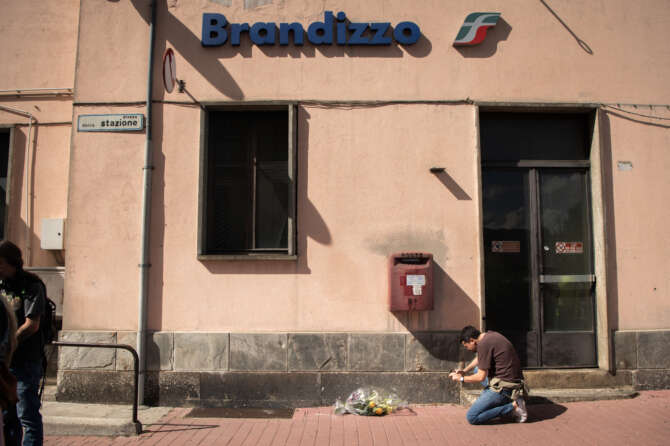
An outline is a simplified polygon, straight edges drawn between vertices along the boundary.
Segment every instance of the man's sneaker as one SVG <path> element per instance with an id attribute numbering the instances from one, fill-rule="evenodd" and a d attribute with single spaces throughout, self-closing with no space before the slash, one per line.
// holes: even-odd
<path id="1" fill-rule="evenodd" d="M 517 422 L 522 423 L 526 422 L 527 420 L 527 416 L 528 416 L 525 402 L 523 398 L 522 397 L 518 397 L 515 401 L 516 401 L 517 406 L 514 411 L 516 419 Z"/>

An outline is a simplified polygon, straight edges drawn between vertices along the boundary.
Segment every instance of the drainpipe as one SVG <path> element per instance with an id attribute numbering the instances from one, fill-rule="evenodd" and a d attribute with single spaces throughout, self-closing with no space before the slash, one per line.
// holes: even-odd
<path id="1" fill-rule="evenodd" d="M 153 164 L 152 141 L 152 95 L 153 73 L 153 52 L 155 37 L 156 1 L 154 0 L 151 4 L 150 37 L 149 48 L 146 111 L 146 125 L 145 158 L 143 173 L 144 184 L 142 196 L 141 256 L 139 267 L 140 274 L 139 287 L 139 307 L 138 316 L 137 349 L 139 361 L 138 404 L 143 404 L 146 372 L 146 346 L 148 284 L 150 263 L 149 248 L 150 215 L 151 211 L 151 193 Z"/>
<path id="2" fill-rule="evenodd" d="M 30 212 L 31 202 L 30 175 L 30 163 L 32 128 L 33 121 L 37 122 L 33 115 L 29 112 L 14 108 L 0 105 L 0 109 L 1 109 L 25 116 L 29 118 L 29 130 L 26 145 L 24 177 L 25 181 L 25 202 L 26 210 L 25 223 L 26 227 L 25 232 L 26 241 L 25 254 L 26 264 L 31 265 L 32 254 L 31 233 L 31 216 Z"/>

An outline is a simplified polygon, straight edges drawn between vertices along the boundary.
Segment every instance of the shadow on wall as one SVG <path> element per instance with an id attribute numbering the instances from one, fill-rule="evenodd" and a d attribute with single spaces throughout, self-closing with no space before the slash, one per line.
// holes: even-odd
<path id="1" fill-rule="evenodd" d="M 166 183 L 165 179 L 166 161 L 164 150 L 156 150 L 159 148 L 164 149 L 163 140 L 164 142 L 163 125 L 153 125 L 152 130 L 152 141 L 155 148 L 153 155 L 153 165 L 151 201 L 150 226 L 150 250 L 149 257 L 151 265 L 149 272 L 149 297 L 147 301 L 148 328 L 158 330 L 162 329 L 162 324 L 164 279 L 163 274 L 164 270 L 165 242 L 165 191 Z M 153 104 L 153 122 L 162 124 L 165 108 L 164 104 Z M 189 255 L 183 252 L 184 256 Z"/>
<path id="2" fill-rule="evenodd" d="M 478 326 L 478 320 L 480 316 L 479 308 L 461 287 L 453 281 L 439 264 L 434 263 L 433 277 L 434 281 L 434 309 L 431 311 L 393 312 L 393 316 L 405 327 L 422 346 L 430 356 L 425 362 L 448 364 L 450 368 L 454 368 L 471 360 L 474 356 L 462 347 L 458 341 L 458 335 L 463 327 L 467 325 Z M 449 333 L 445 333 L 446 321 L 449 321 L 450 328 Z M 423 365 L 415 364 L 412 369 L 420 369 Z"/>
<path id="3" fill-rule="evenodd" d="M 466 292 L 451 278 L 439 264 L 435 261 L 433 270 L 434 290 L 434 309 L 430 311 L 392 312 L 397 319 L 409 332 L 444 330 L 448 320 L 451 330 L 459 331 L 466 325 L 478 326 L 478 321 L 480 313 L 479 308 Z"/>
<path id="4" fill-rule="evenodd" d="M 13 242 L 22 249 L 25 266 L 64 266 L 64 259 L 61 251 L 41 249 L 40 220 L 35 218 L 35 199 L 30 200 L 30 223 L 26 222 L 25 210 L 22 206 L 24 199 L 26 151 L 27 125 L 15 129 L 10 153 L 11 159 L 9 164 L 11 168 L 9 190 L 10 197 L 4 197 L 10 205 L 4 209 L 7 214 L 5 221 L 7 225 L 4 229 L 4 238 Z M 31 153 L 30 164 L 28 171 L 33 198 L 35 195 L 35 168 L 37 156 L 37 143 L 40 131 L 38 125 L 33 125 L 31 133 L 32 145 L 30 149 Z M 30 253 L 26 248 L 26 236 L 30 237 Z"/>
<path id="5" fill-rule="evenodd" d="M 178 20 L 175 16 L 170 13 L 167 0 L 157 0 L 157 21 L 162 25 L 157 30 L 154 49 L 155 59 L 155 73 L 160 74 L 162 55 L 167 47 L 168 38 L 163 36 L 169 36 L 169 43 L 194 67 L 204 76 L 210 84 L 223 94 L 232 99 L 239 100 L 244 99 L 244 95 L 239 86 L 229 73 L 216 57 L 196 57 L 202 49 L 200 38 Z M 150 23 L 151 15 L 151 9 L 150 2 L 142 0 L 131 0 L 133 5 L 147 23 Z"/>
<path id="6" fill-rule="evenodd" d="M 364 243 L 364 249 L 388 259 L 391 254 L 405 252 L 425 252 L 432 253 L 434 257 L 434 268 L 433 272 L 434 288 L 434 307 L 433 311 L 393 312 L 395 319 L 410 332 L 416 335 L 421 332 L 442 332 L 446 331 L 459 332 L 464 326 L 469 325 L 479 326 L 480 310 L 476 303 L 449 275 L 442 266 L 450 262 L 451 253 L 449 247 L 445 241 L 443 228 L 439 227 L 434 229 L 426 228 L 422 230 L 410 227 L 389 232 L 372 234 Z M 444 353 L 439 346 L 435 358 L 441 359 Z M 394 330 L 397 326 L 397 322 L 390 320 L 389 330 Z M 425 345 L 427 350 L 431 351 L 435 348 Z M 451 360 L 454 360 L 452 351 Z"/>
<path id="7" fill-rule="evenodd" d="M 439 180 L 452 194 L 457 200 L 471 200 L 471 198 L 466 191 L 462 189 L 454 179 L 445 171 L 441 171 L 434 174 Z"/>
<path id="8" fill-rule="evenodd" d="M 25 212 L 22 208 L 25 180 L 25 175 L 27 127 L 25 127 L 25 133 L 22 127 L 16 127 L 13 133 L 13 147 L 10 148 L 9 155 L 10 157 L 9 164 L 11 171 L 7 173 L 10 176 L 8 185 L 9 195 L 6 200 L 10 205 L 4 209 L 7 214 L 4 238 L 11 241 L 21 248 L 25 251 L 27 225 L 25 219 Z M 24 251 L 24 262 L 27 266 L 29 263 Z M 37 130 L 37 126 L 33 126 L 33 132 Z M 34 132 L 31 138 L 36 139 Z M 34 154 L 34 146 L 30 149 Z"/>
<path id="9" fill-rule="evenodd" d="M 600 118 L 599 127 L 601 158 L 602 192 L 604 205 L 605 235 L 607 246 L 605 264 L 607 279 L 606 287 L 607 291 L 609 328 L 612 332 L 619 328 L 618 299 L 618 294 L 616 230 L 614 207 L 613 186 L 611 130 L 608 112 L 599 113 Z M 613 334 L 610 341 L 614 342 Z"/>
<path id="10" fill-rule="evenodd" d="M 496 53 L 499 42 L 506 41 L 511 32 L 512 28 L 501 16 L 494 27 L 488 29 L 485 40 L 479 44 L 474 46 L 459 46 L 455 47 L 462 56 L 466 58 L 487 58 L 492 56 Z"/>

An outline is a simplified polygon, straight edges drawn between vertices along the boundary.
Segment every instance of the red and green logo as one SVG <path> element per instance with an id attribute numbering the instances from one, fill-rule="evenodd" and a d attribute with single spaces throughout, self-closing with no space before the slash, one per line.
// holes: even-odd
<path id="1" fill-rule="evenodd" d="M 470 46 L 479 44 L 484 40 L 488 29 L 496 25 L 501 13 L 485 12 L 476 12 L 468 15 L 459 31 L 457 36 L 453 44 L 455 46 Z"/>

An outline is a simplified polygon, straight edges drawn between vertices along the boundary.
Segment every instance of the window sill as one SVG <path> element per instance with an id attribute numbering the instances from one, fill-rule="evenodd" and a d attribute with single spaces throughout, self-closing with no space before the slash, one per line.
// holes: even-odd
<path id="1" fill-rule="evenodd" d="M 204 254 L 197 255 L 197 259 L 201 261 L 255 261 L 259 260 L 280 261 L 296 261 L 298 257 L 297 255 L 278 254 L 255 254 L 252 253 L 248 254 L 233 254 L 229 255 L 215 254 L 208 255 Z"/>

